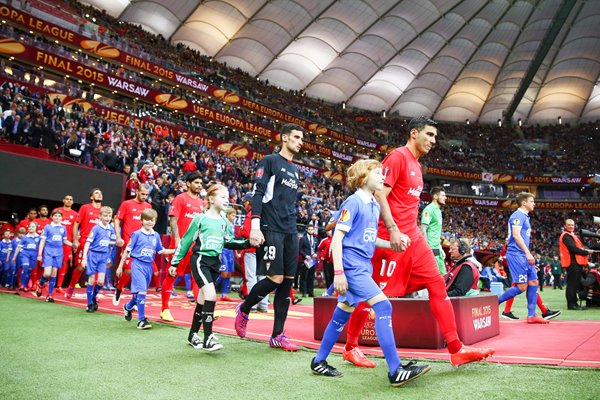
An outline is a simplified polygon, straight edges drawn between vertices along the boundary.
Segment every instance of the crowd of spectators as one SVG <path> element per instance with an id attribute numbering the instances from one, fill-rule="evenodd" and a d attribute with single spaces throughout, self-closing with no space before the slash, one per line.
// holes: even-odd
<path id="1" fill-rule="evenodd" d="M 578 177 L 600 172 L 600 142 L 597 138 L 600 123 L 596 121 L 572 126 L 568 124 L 506 128 L 485 126 L 474 124 L 440 124 L 439 143 L 424 160 L 424 164 L 442 168 L 500 173 L 509 173 L 538 176 L 546 174 L 557 176 L 573 175 Z"/>
<path id="2" fill-rule="evenodd" d="M 239 69 L 230 68 L 180 44 L 173 46 L 161 37 L 149 33 L 137 26 L 116 20 L 102 11 L 83 5 L 73 0 L 63 2 L 63 6 L 79 15 L 94 19 L 102 29 L 90 31 L 100 39 L 126 51 L 181 72 L 196 75 L 214 85 L 230 89 L 254 100 L 305 118 L 317 121 L 339 131 L 366 139 L 377 139 L 393 146 L 404 144 L 403 130 L 407 120 L 398 117 L 383 118 L 378 114 L 365 111 L 342 111 L 339 106 L 312 99 L 294 91 L 284 91 L 259 80 L 253 79 Z M 598 128 L 595 122 L 572 127 L 567 124 L 543 127 L 536 126 L 514 129 L 479 125 L 444 124 L 440 126 L 439 143 L 423 164 L 444 168 L 492 172 L 567 175 L 585 175 L 599 170 L 600 162 L 595 156 L 600 150 L 600 142 L 592 139 Z M 29 37 L 35 45 L 65 56 L 75 57 L 78 61 L 139 83 L 156 86 L 163 91 L 169 91 L 185 97 L 186 91 L 149 80 L 146 76 L 124 69 L 105 60 L 99 63 L 80 52 L 75 52 L 38 37 Z M 277 128 L 272 120 L 202 95 L 195 94 L 194 99 L 208 106 L 272 129 Z M 183 115 L 136 104 L 137 111 L 155 115 L 161 118 L 198 128 L 207 124 Z M 344 143 L 325 138 L 319 138 L 324 144 L 340 151 L 372 157 L 376 154 L 364 149 L 358 151 Z M 306 158 L 310 164 L 325 168 L 325 160 L 318 157 Z M 520 145 L 525 141 L 536 141 L 541 145 L 539 149 Z M 326 164 L 329 169 L 341 170 L 342 166 L 334 162 Z M 21 40 L 27 40 L 28 33 L 18 33 Z M 90 30 L 89 24 L 82 24 L 83 30 Z M 95 91 L 87 89 L 87 96 L 93 95 Z M 265 147 L 264 143 L 257 141 L 254 145 Z"/>
<path id="3" fill-rule="evenodd" d="M 104 11 L 82 4 L 75 0 L 64 0 L 63 7 L 89 22 L 81 24 L 81 30 L 116 47 L 172 69 L 195 76 L 213 85 L 229 89 L 253 100 L 324 125 L 350 135 L 394 146 L 402 145 L 405 140 L 403 132 L 408 120 L 397 117 L 384 117 L 379 113 L 362 110 L 343 110 L 339 104 L 331 104 L 305 96 L 301 91 L 286 91 L 259 80 L 236 68 L 232 68 L 181 44 L 173 45 L 159 35 L 152 34 L 135 25 L 122 22 L 110 16 Z M 563 125 L 541 127 L 537 125 L 515 129 L 480 125 L 453 124 L 440 126 L 440 145 L 435 148 L 424 164 L 443 168 L 510 173 L 569 175 L 585 175 L 599 171 L 600 164 L 597 155 L 600 150 L 600 141 L 592 139 L 600 126 L 597 122 L 575 126 Z M 226 106 L 225 110 L 269 127 L 274 126 L 268 119 Z M 324 144 L 338 150 L 357 154 L 355 149 L 335 140 L 321 138 Z M 539 140 L 542 149 L 519 145 L 523 141 Z M 127 72 L 128 79 L 141 79 L 135 73 Z M 360 149 L 365 155 L 374 156 L 368 150 Z M 206 103 L 216 105 L 210 99 L 205 99 Z"/>
<path id="4" fill-rule="evenodd" d="M 127 194 L 130 198 L 140 183 L 149 183 L 151 187 L 150 200 L 159 212 L 177 194 L 185 190 L 184 176 L 198 169 L 203 175 L 205 184 L 218 181 L 224 183 L 229 189 L 232 204 L 241 204 L 242 195 L 251 190 L 253 174 L 257 161 L 228 155 L 223 152 L 198 144 L 191 140 L 180 140 L 151 131 L 123 126 L 95 114 L 93 107 L 86 111 L 77 108 L 65 109 L 56 97 L 52 102 L 44 90 L 31 93 L 26 86 L 5 82 L 1 87 L 0 104 L 6 112 L 3 121 L 3 140 L 36 148 L 43 147 L 70 158 L 77 157 L 81 163 L 89 167 L 127 174 Z M 299 224 L 306 224 L 312 214 L 321 215 L 323 210 L 329 207 L 336 208 L 345 197 L 344 186 L 339 182 L 329 180 L 320 175 L 305 172 L 298 200 Z"/>

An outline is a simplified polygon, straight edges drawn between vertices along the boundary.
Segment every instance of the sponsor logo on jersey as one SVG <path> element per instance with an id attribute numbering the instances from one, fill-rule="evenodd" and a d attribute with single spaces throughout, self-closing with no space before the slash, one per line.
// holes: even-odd
<path id="1" fill-rule="evenodd" d="M 144 248 L 140 251 L 140 255 L 143 257 L 153 257 L 154 255 L 154 249 L 148 248 Z"/>
<path id="2" fill-rule="evenodd" d="M 191 212 L 186 212 L 184 215 L 185 218 L 192 219 L 197 215 L 200 214 L 196 212 L 190 213 Z"/>
<path id="3" fill-rule="evenodd" d="M 363 240 L 366 242 L 375 242 L 377 238 L 377 229 L 373 228 L 368 228 L 364 230 L 363 235 Z"/>
<path id="4" fill-rule="evenodd" d="M 292 189 L 298 189 L 298 183 L 293 179 L 284 179 L 286 178 L 282 179 L 281 184 L 289 187 Z"/>
<path id="5" fill-rule="evenodd" d="M 429 212 L 427 211 L 424 212 L 424 217 L 427 218 L 429 218 Z"/>
<path id="6" fill-rule="evenodd" d="M 350 212 L 346 209 L 342 210 L 339 220 L 340 222 L 344 222 L 348 221 L 351 217 L 351 216 Z"/>
<path id="7" fill-rule="evenodd" d="M 413 196 L 419 198 L 423 188 L 419 185 L 418 187 L 414 188 L 410 188 L 407 193 L 408 194 Z"/>
<path id="8" fill-rule="evenodd" d="M 513 221 L 513 225 L 518 225 L 516 226 L 520 225 L 520 220 L 516 219 Z"/>

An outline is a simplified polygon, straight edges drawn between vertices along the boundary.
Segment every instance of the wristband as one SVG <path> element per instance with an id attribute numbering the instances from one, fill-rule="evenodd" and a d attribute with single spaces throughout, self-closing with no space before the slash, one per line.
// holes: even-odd
<path id="1" fill-rule="evenodd" d="M 251 223 L 251 230 L 260 230 L 260 218 L 252 218 Z"/>
<path id="2" fill-rule="evenodd" d="M 338 270 L 337 268 L 335 271 L 334 269 L 334 275 L 342 275 L 344 274 L 344 270 L 342 269 Z"/>

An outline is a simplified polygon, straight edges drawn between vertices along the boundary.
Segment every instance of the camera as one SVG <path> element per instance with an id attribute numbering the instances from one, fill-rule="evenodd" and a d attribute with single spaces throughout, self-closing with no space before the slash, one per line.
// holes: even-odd
<path id="1" fill-rule="evenodd" d="M 586 229 L 582 229 L 580 233 L 580 236 L 585 238 L 589 238 L 600 239 L 600 234 L 597 233 Z M 593 216 L 593 224 L 596 225 L 600 225 L 600 217 L 596 216 Z"/>

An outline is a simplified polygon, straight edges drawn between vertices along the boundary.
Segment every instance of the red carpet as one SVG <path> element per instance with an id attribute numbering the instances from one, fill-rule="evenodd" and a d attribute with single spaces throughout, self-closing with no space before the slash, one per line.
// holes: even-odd
<path id="1" fill-rule="evenodd" d="M 600 321 L 564 321 L 559 318 L 546 325 L 529 325 L 523 321 L 507 321 L 501 320 L 500 335 L 475 344 L 479 347 L 494 347 L 497 353 L 487 361 L 510 364 L 540 364 L 562 366 L 591 367 L 600 368 Z M 314 349 L 318 348 L 319 342 L 313 339 L 313 307 L 299 304 L 290 307 L 286 327 L 288 336 L 297 344 Z M 264 341 L 269 339 L 273 323 L 272 309 L 268 314 L 252 313 L 248 326 L 248 338 Z M 224 334 L 235 335 L 233 324 L 234 310 L 237 303 L 218 302 L 216 313 L 220 318 L 215 322 L 215 331 Z M 171 311 L 176 321 L 173 323 L 182 326 L 189 326 L 194 305 L 190 304 L 184 293 L 178 291 L 178 296 L 171 300 Z M 448 360 L 447 350 L 407 349 L 399 349 L 400 356 L 404 358 L 418 358 Z M 151 291 L 147 298 L 146 314 L 151 321 L 158 321 L 161 303 L 159 294 Z M 63 295 L 55 296 L 56 304 L 64 304 L 85 309 L 85 291 L 79 288 L 71 300 L 65 299 Z M 112 293 L 99 294 L 99 311 L 121 315 L 121 309 L 112 305 Z M 377 347 L 361 347 L 366 354 L 382 356 L 381 350 Z M 123 294 L 121 305 L 131 298 L 131 294 Z M 38 299 L 31 293 L 21 293 L 21 295 Z M 342 346 L 334 346 L 334 351 L 341 352 Z M 3 293 L 13 293 L 3 289 Z"/>

